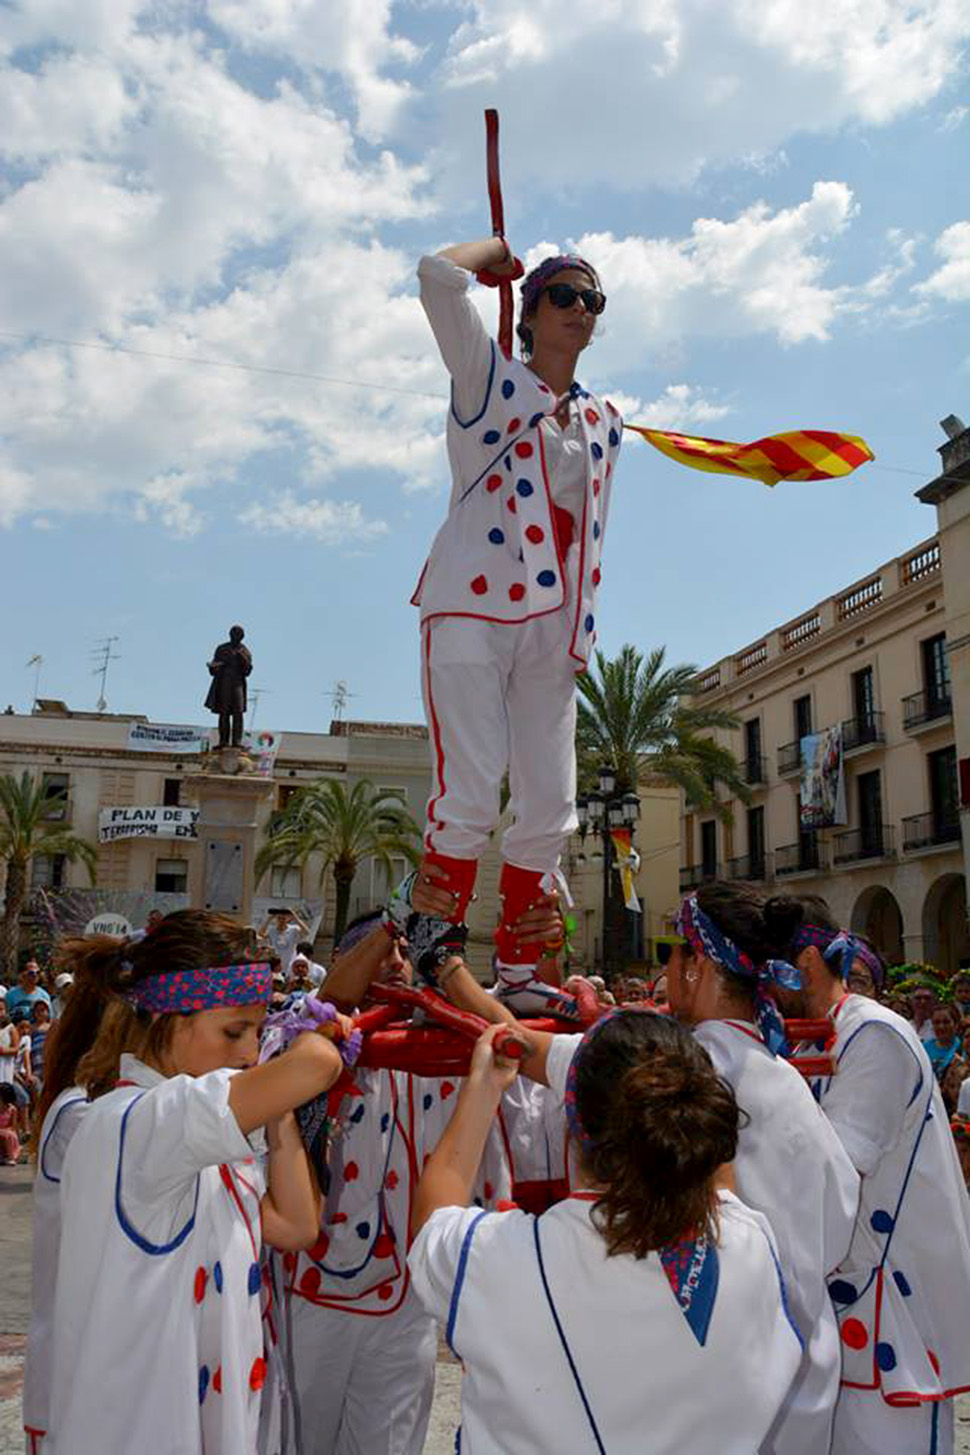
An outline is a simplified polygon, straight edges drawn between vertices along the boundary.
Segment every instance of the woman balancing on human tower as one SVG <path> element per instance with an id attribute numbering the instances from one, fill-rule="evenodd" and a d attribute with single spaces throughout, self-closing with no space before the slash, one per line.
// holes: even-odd
<path id="1" fill-rule="evenodd" d="M 406 896 L 414 906 L 461 926 L 474 888 L 477 863 L 499 818 L 502 779 L 508 770 L 513 819 L 502 841 L 501 922 L 496 934 L 500 995 L 520 1014 L 543 1009 L 552 992 L 535 977 L 537 947 L 516 935 L 517 922 L 561 880 L 560 849 L 576 827 L 575 674 L 585 668 L 595 639 L 595 603 L 611 483 L 623 433 L 615 407 L 596 398 L 575 381 L 575 370 L 606 301 L 594 266 L 570 253 L 547 259 L 523 278 L 518 331 L 523 359 L 508 356 L 490 338 L 467 292 L 471 273 L 489 283 L 522 276 L 523 269 L 502 237 L 453 246 L 419 263 L 421 299 L 453 383 L 446 435 L 453 480 L 448 515 L 436 537 L 413 598 L 421 613 L 422 685 L 431 742 L 433 781 L 420 868 Z M 433 921 L 411 925 L 412 943 L 436 943 Z M 441 943 L 438 959 L 443 962 L 450 943 Z"/>

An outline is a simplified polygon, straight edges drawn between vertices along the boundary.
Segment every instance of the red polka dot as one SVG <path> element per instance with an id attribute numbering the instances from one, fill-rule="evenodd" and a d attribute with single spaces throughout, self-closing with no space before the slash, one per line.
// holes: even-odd
<path id="1" fill-rule="evenodd" d="M 938 1378 L 940 1374 L 940 1363 L 938 1358 L 934 1351 L 931 1350 L 927 1350 L 927 1356 Z"/>
<path id="2" fill-rule="evenodd" d="M 516 513 L 516 501 L 514 496 L 510 496 L 506 503 L 508 508 L 513 514 Z"/>
<path id="3" fill-rule="evenodd" d="M 325 1257 L 329 1248 L 330 1240 L 328 1235 L 321 1233 L 317 1240 L 308 1251 L 308 1257 L 317 1262 L 322 1261 Z"/>
<path id="4" fill-rule="evenodd" d="M 592 483 L 592 488 L 594 497 L 598 497 L 601 490 L 601 482 L 599 478 L 595 478 Z"/>
<path id="5" fill-rule="evenodd" d="M 531 525 L 526 528 L 525 535 L 527 539 L 534 544 L 539 544 L 545 539 L 545 534 L 542 528 L 537 525 Z"/>
<path id="6" fill-rule="evenodd" d="M 587 408 L 585 412 L 585 418 L 590 425 L 595 425 L 599 423 L 600 416 L 593 408 Z"/>
<path id="7" fill-rule="evenodd" d="M 398 1185 L 399 1181 L 398 1174 L 392 1168 L 388 1173 L 385 1179 L 385 1187 L 389 1190 L 393 1191 Z"/>
<path id="8" fill-rule="evenodd" d="M 488 1180 L 484 1184 L 484 1194 L 486 1199 L 491 1199 L 494 1194 L 494 1189 L 492 1185 Z"/>
<path id="9" fill-rule="evenodd" d="M 514 451 L 517 456 L 524 459 L 529 458 L 533 455 L 534 451 L 532 444 L 527 441 L 518 441 L 514 447 Z"/>
<path id="10" fill-rule="evenodd" d="M 859 1320 L 855 1318 L 849 1318 L 844 1321 L 841 1328 L 841 1338 L 851 1349 L 860 1350 L 864 1348 L 868 1342 L 869 1335 L 865 1325 Z"/>
<path id="11" fill-rule="evenodd" d="M 204 1297 L 207 1283 L 207 1276 L 205 1268 L 200 1266 L 196 1272 L 194 1280 L 194 1298 L 197 1303 L 201 1303 Z"/>
<path id="12" fill-rule="evenodd" d="M 486 594 L 488 589 L 488 585 L 487 580 L 484 575 L 479 575 L 469 584 L 473 593 L 480 596 Z"/>
<path id="13" fill-rule="evenodd" d="M 518 1204 L 513 1201 L 501 1199 L 496 1202 L 496 1211 L 501 1212 L 506 1212 L 514 1210 L 518 1210 Z"/>
<path id="14" fill-rule="evenodd" d="M 354 1182 L 359 1176 L 359 1168 L 355 1161 L 350 1161 L 345 1165 L 344 1172 L 344 1180 L 347 1182 Z"/>
<path id="15" fill-rule="evenodd" d="M 486 488 L 489 493 L 493 493 L 502 485 L 502 476 L 495 472 L 486 479 Z"/>
<path id="16" fill-rule="evenodd" d="M 383 1284 L 378 1290 L 378 1296 L 381 1301 L 387 1302 L 393 1297 L 393 1286 L 390 1284 Z"/>
<path id="17" fill-rule="evenodd" d="M 454 1093 L 455 1087 L 453 1083 L 449 1081 L 444 1081 L 441 1086 L 440 1094 L 443 1101 L 446 1100 Z"/>
<path id="18" fill-rule="evenodd" d="M 522 420 L 515 416 L 509 423 L 507 427 L 507 433 L 516 433 L 521 428 Z"/>
<path id="19" fill-rule="evenodd" d="M 373 1250 L 374 1256 L 380 1259 L 385 1259 L 393 1256 L 395 1249 L 395 1244 L 393 1238 L 387 1233 L 383 1233 L 378 1236 L 375 1242 Z"/>
<path id="20" fill-rule="evenodd" d="M 318 1293 L 322 1280 L 321 1271 L 317 1268 L 312 1268 L 305 1271 L 300 1281 L 300 1290 L 303 1294 L 314 1295 Z"/>
<path id="21" fill-rule="evenodd" d="M 213 1374 L 212 1385 L 214 1392 L 221 1394 L 222 1390 L 222 1375 L 221 1364 Z"/>
<path id="22" fill-rule="evenodd" d="M 592 575 L 592 582 L 594 586 L 598 586 L 601 579 L 601 573 L 599 568 L 594 568 Z"/>
<path id="23" fill-rule="evenodd" d="M 525 595 L 525 586 L 520 583 L 515 583 L 509 587 L 508 595 L 511 601 L 517 602 L 522 600 Z"/>
<path id="24" fill-rule="evenodd" d="M 337 1225 L 345 1223 L 347 1220 L 347 1214 L 340 1212 L 335 1214 L 328 1220 L 331 1225 Z"/>
<path id="25" fill-rule="evenodd" d="M 267 1370 L 266 1360 L 261 1356 L 255 1359 L 249 1375 L 249 1383 L 251 1390 L 256 1391 L 261 1390 L 265 1382 Z"/>

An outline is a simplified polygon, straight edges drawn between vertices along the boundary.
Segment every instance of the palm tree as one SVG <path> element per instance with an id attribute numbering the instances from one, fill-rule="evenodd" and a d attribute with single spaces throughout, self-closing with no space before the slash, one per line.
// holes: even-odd
<path id="1" fill-rule="evenodd" d="M 681 787 L 691 801 L 729 818 L 730 809 L 715 798 L 716 784 L 723 784 L 732 794 L 748 802 L 750 793 L 739 764 L 730 750 L 714 742 L 711 734 L 715 729 L 736 727 L 739 719 L 726 710 L 695 704 L 690 695 L 696 686 L 697 668 L 688 664 L 665 668 L 665 647 L 653 648 L 646 656 L 628 643 L 612 661 L 597 651 L 594 670 L 578 676 L 577 754 L 580 786 L 593 787 L 599 763 L 609 763 L 617 774 L 617 792 L 635 791 L 640 780 L 653 779 Z"/>
<path id="2" fill-rule="evenodd" d="M 320 882 L 321 888 L 328 870 L 332 871 L 336 892 L 334 938 L 339 940 L 347 921 L 351 887 L 359 862 L 372 857 L 383 867 L 390 881 L 395 855 L 417 865 L 420 857 L 420 830 L 395 790 L 377 790 L 364 778 L 349 788 L 342 780 L 321 779 L 292 796 L 282 813 L 272 823 L 267 840 L 256 857 L 257 881 L 270 867 L 304 865 L 313 854 L 321 857 Z"/>
<path id="3" fill-rule="evenodd" d="M 6 865 L 6 895 L 3 917 L 0 921 L 0 962 L 6 980 L 15 976 L 21 917 L 27 894 L 31 863 L 38 856 L 62 856 L 70 862 L 82 861 L 92 884 L 96 880 L 97 848 L 62 824 L 51 821 L 52 802 L 42 779 L 34 779 L 27 770 L 18 778 L 8 773 L 0 777 L 0 858 Z"/>

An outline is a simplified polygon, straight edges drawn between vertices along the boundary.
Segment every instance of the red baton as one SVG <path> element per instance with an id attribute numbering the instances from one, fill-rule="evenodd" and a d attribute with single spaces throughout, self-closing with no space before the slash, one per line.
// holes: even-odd
<path id="1" fill-rule="evenodd" d="M 504 210 L 501 189 L 499 150 L 499 115 L 495 108 L 485 110 L 487 173 L 487 183 L 490 202 L 492 227 L 495 235 L 505 237 Z M 510 281 L 504 278 L 499 284 L 500 315 L 498 337 L 499 345 L 507 356 L 512 352 L 513 295 Z"/>

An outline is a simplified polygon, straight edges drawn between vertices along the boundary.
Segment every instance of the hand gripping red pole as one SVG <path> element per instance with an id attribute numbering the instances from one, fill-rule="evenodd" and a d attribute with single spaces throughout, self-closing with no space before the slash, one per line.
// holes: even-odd
<path id="1" fill-rule="evenodd" d="M 487 179 L 493 234 L 505 238 L 504 209 L 501 188 L 499 148 L 499 115 L 495 108 L 485 110 Z M 511 283 L 507 278 L 499 281 L 500 316 L 498 334 L 499 345 L 507 356 L 511 355 L 512 347 L 513 297 Z"/>

